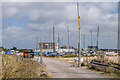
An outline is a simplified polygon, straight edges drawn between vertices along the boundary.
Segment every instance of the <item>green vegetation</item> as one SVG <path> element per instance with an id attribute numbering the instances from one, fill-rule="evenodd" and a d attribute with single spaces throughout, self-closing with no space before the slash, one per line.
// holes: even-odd
<path id="1" fill-rule="evenodd" d="M 67 46 L 62 46 L 61 48 L 63 49 L 67 49 Z"/>
<path id="2" fill-rule="evenodd" d="M 12 50 L 17 50 L 17 47 L 13 47 L 13 48 L 10 49 Z"/>
<path id="3" fill-rule="evenodd" d="M 20 49 L 19 52 L 27 52 L 31 50 L 28 49 Z"/>
<path id="4" fill-rule="evenodd" d="M 0 48 L 0 52 L 4 50 L 4 48 Z"/>
<path id="5" fill-rule="evenodd" d="M 0 48 L 0 51 L 2 51 L 6 52 L 10 50 L 13 50 L 21 52 L 27 52 L 31 50 L 27 49 L 19 49 L 16 47 L 14 47 L 10 49 L 4 48 Z"/>
<path id="6" fill-rule="evenodd" d="M 64 55 L 64 58 L 75 57 L 77 57 L 77 55 Z"/>
<path id="7" fill-rule="evenodd" d="M 90 49 L 90 51 L 93 51 L 93 49 Z"/>
<path id="8" fill-rule="evenodd" d="M 41 65 L 37 62 L 30 59 L 23 59 L 23 58 L 19 56 L 17 57 L 13 55 L 3 55 L 2 60 L 3 64 L 2 65 L 2 78 L 47 78 L 51 77 L 50 73 L 47 71 L 45 67 Z M 43 71 L 46 72 L 47 76 L 40 76 Z"/>
<path id="9" fill-rule="evenodd" d="M 6 48 L 5 47 L 4 52 L 7 52 L 9 50 Z"/>

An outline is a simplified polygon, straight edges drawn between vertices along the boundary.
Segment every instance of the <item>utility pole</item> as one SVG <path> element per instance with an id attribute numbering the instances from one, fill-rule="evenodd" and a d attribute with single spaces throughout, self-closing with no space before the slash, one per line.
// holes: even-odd
<path id="1" fill-rule="evenodd" d="M 54 31 L 54 25 L 53 27 L 53 44 L 55 44 L 55 40 Z M 53 46 L 52 44 L 53 48 L 53 52 L 55 52 L 55 45 Z"/>
<path id="2" fill-rule="evenodd" d="M 120 0 L 118 3 L 118 33 L 117 42 L 117 46 L 118 58 L 118 64 L 120 64 Z"/>
<path id="3" fill-rule="evenodd" d="M 67 25 L 67 33 L 68 33 L 68 50 L 70 46 L 70 44 L 69 44 L 69 29 L 68 29 L 68 25 Z M 69 50 L 68 51 L 69 51 Z"/>
<path id="4" fill-rule="evenodd" d="M 79 47 L 78 60 L 78 67 L 81 67 L 81 59 L 80 46 L 80 31 L 81 27 L 80 22 L 79 9 L 79 4 L 77 4 L 78 13 L 78 17 L 79 29 Z"/>

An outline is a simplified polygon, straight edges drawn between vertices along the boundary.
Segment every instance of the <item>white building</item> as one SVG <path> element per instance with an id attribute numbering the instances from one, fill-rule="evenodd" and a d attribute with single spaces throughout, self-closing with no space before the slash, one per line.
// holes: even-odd
<path id="1" fill-rule="evenodd" d="M 76 50 L 74 49 L 67 49 L 59 48 L 58 46 L 58 42 L 55 47 L 56 52 L 60 53 L 63 52 L 76 52 Z"/>
<path id="2" fill-rule="evenodd" d="M 56 53 L 57 52 L 60 53 L 64 52 L 62 53 L 69 52 L 76 52 L 76 50 L 74 49 L 69 48 L 71 49 L 63 49 L 58 47 L 58 43 L 55 44 L 51 43 L 43 43 L 43 47 L 42 52 L 46 52 L 45 53 L 49 52 L 53 52 L 55 48 Z M 36 52 L 40 52 L 42 50 L 38 49 L 40 50 L 33 50 Z M 55 47 L 51 46 L 51 49 L 49 44 L 51 44 L 55 45 Z"/>

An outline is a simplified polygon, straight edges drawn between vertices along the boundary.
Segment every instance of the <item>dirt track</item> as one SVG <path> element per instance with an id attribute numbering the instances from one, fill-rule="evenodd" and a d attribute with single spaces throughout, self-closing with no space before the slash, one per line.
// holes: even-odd
<path id="1" fill-rule="evenodd" d="M 100 75 L 100 74 L 93 71 L 82 68 L 79 68 L 71 66 L 71 64 L 63 62 L 63 61 L 58 60 L 50 58 L 43 58 L 44 63 L 45 63 L 47 68 L 51 73 L 53 78 L 104 78 L 104 77 Z"/>

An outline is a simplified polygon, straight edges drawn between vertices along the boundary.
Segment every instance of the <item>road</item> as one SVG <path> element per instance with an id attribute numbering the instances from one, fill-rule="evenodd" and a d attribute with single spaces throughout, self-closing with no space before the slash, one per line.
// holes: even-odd
<path id="1" fill-rule="evenodd" d="M 80 68 L 71 66 L 73 64 L 66 63 L 62 61 L 50 58 L 43 58 L 44 63 L 46 64 L 46 68 L 51 72 L 53 78 L 104 78 L 104 77 L 100 75 L 100 74 L 90 70 L 84 68 Z"/>

